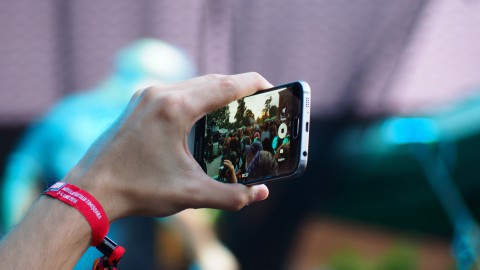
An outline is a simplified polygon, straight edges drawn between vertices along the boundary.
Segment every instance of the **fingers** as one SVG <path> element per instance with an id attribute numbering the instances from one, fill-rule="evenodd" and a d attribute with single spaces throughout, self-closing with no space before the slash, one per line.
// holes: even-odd
<path id="1" fill-rule="evenodd" d="M 217 75 L 215 74 L 199 77 L 186 82 L 182 86 L 189 89 L 189 99 L 196 104 L 195 106 L 190 106 L 195 109 L 192 113 L 197 116 L 201 116 L 211 112 L 236 100 L 264 89 L 271 88 L 272 86 L 267 80 L 257 73 L 253 72 L 234 75 Z"/>
<path id="2" fill-rule="evenodd" d="M 268 189 L 265 185 L 247 186 L 240 184 L 229 184 L 221 183 L 212 179 L 208 179 L 209 184 L 205 185 L 201 190 L 205 192 L 198 202 L 195 202 L 199 205 L 193 207 L 200 207 L 215 208 L 225 210 L 232 210 L 236 211 L 241 209 L 245 206 L 252 203 L 264 200 L 268 197 L 269 193 Z"/>
<path id="3" fill-rule="evenodd" d="M 238 99 L 254 93 L 259 90 L 267 89 L 273 87 L 270 83 L 260 75 L 254 72 L 235 75 L 221 75 L 213 74 L 199 77 L 189 80 L 170 85 L 160 86 L 154 86 L 138 91 L 132 98 L 130 105 L 135 106 L 138 101 L 143 100 L 145 104 L 154 104 L 158 110 L 157 115 L 176 121 L 184 118 L 188 124 L 199 119 L 200 117 L 232 102 Z"/>

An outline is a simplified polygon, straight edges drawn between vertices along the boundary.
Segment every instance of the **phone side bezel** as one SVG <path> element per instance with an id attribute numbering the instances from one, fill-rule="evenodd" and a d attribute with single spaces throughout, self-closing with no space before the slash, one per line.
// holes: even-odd
<path id="1" fill-rule="evenodd" d="M 263 90 L 256 93 L 254 95 L 264 92 L 286 87 L 290 87 L 295 84 L 299 84 L 301 91 L 300 116 L 301 114 L 300 129 L 301 130 L 299 139 L 300 145 L 298 155 L 298 163 L 291 173 L 285 175 L 281 175 L 269 178 L 261 178 L 253 181 L 241 183 L 249 186 L 259 184 L 275 180 L 295 178 L 300 176 L 305 172 L 308 159 L 308 154 L 310 114 L 310 104 L 311 89 L 307 82 L 301 81 L 302 80 L 290 83 Z M 199 160 L 203 160 L 203 149 L 206 124 L 206 116 L 205 116 L 195 123 L 190 132 L 188 138 L 188 146 L 190 151 L 198 162 Z"/>
<path id="2" fill-rule="evenodd" d="M 301 144 L 300 151 L 299 162 L 296 172 L 290 177 L 299 177 L 305 172 L 307 164 L 308 158 L 309 135 L 310 127 L 310 101 L 311 91 L 310 87 L 308 83 L 300 80 L 301 81 L 296 81 L 301 84 L 302 88 L 303 95 L 302 102 L 302 108 L 301 135 L 302 133 L 301 140 Z"/>
<path id="3" fill-rule="evenodd" d="M 298 155 L 298 162 L 293 172 L 285 175 L 281 175 L 269 178 L 261 178 L 257 180 L 249 182 L 241 183 L 250 186 L 265 183 L 267 182 L 285 179 L 290 179 L 299 177 L 305 172 L 307 164 L 308 158 L 309 133 L 310 127 L 306 128 L 310 123 L 310 102 L 311 90 L 309 84 L 304 81 L 300 80 L 298 81 L 278 86 L 274 88 L 266 90 L 271 90 L 280 88 L 285 87 L 289 87 L 294 84 L 298 83 L 301 87 L 301 113 L 301 124 L 300 131 L 301 129 L 300 145 Z"/>

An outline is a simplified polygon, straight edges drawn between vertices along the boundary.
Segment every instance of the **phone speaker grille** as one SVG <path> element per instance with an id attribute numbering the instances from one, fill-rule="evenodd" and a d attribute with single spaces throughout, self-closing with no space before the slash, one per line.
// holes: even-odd
<path id="1" fill-rule="evenodd" d="M 306 99 L 306 104 L 305 104 L 308 109 L 310 106 L 310 99 L 308 96 Z"/>

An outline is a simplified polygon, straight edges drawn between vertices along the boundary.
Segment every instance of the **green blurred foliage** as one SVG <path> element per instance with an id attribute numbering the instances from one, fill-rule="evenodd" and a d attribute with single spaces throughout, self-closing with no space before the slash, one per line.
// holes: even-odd
<path id="1" fill-rule="evenodd" d="M 414 245 L 406 243 L 397 243 L 378 258 L 365 258 L 360 255 L 358 251 L 350 249 L 345 249 L 340 251 L 333 255 L 327 269 L 338 270 L 419 270 L 418 261 L 417 250 Z"/>

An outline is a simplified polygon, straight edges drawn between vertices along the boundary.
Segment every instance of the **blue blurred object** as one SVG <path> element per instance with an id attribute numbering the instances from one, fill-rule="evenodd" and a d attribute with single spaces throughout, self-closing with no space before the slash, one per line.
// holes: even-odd
<path id="1" fill-rule="evenodd" d="M 431 189 L 437 197 L 453 228 L 452 250 L 456 258 L 458 270 L 480 269 L 478 260 L 480 253 L 480 227 L 474 217 L 454 180 L 453 173 L 457 168 L 457 142 L 480 134 L 480 95 L 471 99 L 425 115 L 405 117 L 396 116 L 374 122 L 365 128 L 354 128 L 345 133 L 339 142 L 338 147 L 343 154 L 353 157 L 363 165 L 369 166 L 368 160 L 382 160 L 389 156 L 394 156 L 398 158 L 403 154 L 412 157 L 419 165 Z M 407 170 L 406 160 L 398 159 L 395 165 L 400 172 L 403 160 L 403 169 Z"/>
<path id="2" fill-rule="evenodd" d="M 141 39 L 127 46 L 118 53 L 113 74 L 97 87 L 88 91 L 65 97 L 45 116 L 29 128 L 18 146 L 8 159 L 1 197 L 3 201 L 2 218 L 5 228 L 9 228 L 15 224 L 31 204 L 47 186 L 64 177 L 69 170 L 77 163 L 97 137 L 112 124 L 122 111 L 135 91 L 154 84 L 164 84 L 191 78 L 195 75 L 195 67 L 186 54 L 176 47 L 155 39 Z M 91 266 L 92 259 L 99 254 L 91 248 L 90 258 L 82 260 L 77 267 L 84 269 Z M 121 225 L 113 224 L 111 231 L 114 235 L 115 240 L 124 243 L 120 237 Z"/>
<path id="3" fill-rule="evenodd" d="M 438 149 L 425 145 L 412 145 L 412 154 L 420 164 L 429 183 L 443 207 L 449 218 L 454 228 L 454 238 L 452 243 L 452 247 L 457 263 L 458 270 L 480 269 L 480 265 L 477 260 L 480 254 L 480 228 L 473 215 L 470 211 L 458 188 L 453 181 L 450 171 L 454 170 L 454 165 L 448 166 L 444 160 L 449 160 L 449 157 L 445 157 L 445 147 L 438 147 Z"/>

